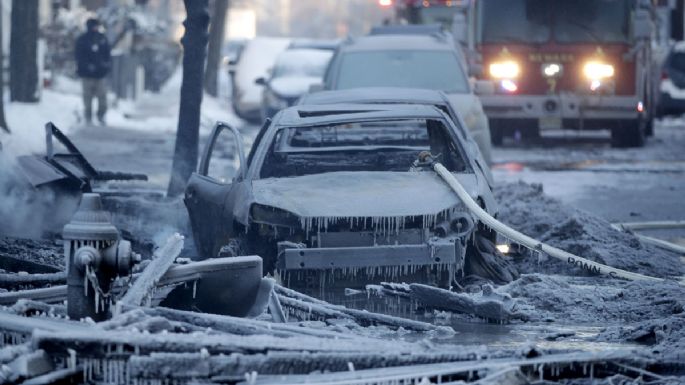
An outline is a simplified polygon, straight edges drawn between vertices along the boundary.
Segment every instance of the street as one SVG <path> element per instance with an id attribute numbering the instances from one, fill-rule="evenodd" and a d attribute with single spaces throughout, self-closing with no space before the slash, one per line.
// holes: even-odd
<path id="1" fill-rule="evenodd" d="M 0 16 L 0 56 L 6 63 L 0 70 L 0 384 L 431 385 L 435 384 L 676 385 L 685 381 L 685 1 L 587 0 L 350 0 L 340 1 L 118 0 L 2 1 Z"/>

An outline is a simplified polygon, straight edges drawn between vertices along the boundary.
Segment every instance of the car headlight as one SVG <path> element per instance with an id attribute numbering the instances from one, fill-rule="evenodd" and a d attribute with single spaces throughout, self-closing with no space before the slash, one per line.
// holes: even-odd
<path id="1" fill-rule="evenodd" d="M 586 78 L 590 80 L 601 80 L 613 77 L 615 72 L 614 66 L 613 65 L 597 61 L 590 61 L 585 64 L 583 68 L 583 72 Z"/>
<path id="2" fill-rule="evenodd" d="M 489 69 L 490 74 L 493 78 L 500 79 L 512 79 L 516 78 L 520 75 L 521 69 L 519 64 L 514 61 L 509 60 L 505 61 L 495 62 L 490 64 Z"/>

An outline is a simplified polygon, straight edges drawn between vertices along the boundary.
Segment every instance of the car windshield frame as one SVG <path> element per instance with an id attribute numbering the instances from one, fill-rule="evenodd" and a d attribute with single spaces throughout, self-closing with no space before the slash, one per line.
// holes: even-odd
<path id="1" fill-rule="evenodd" d="M 487 44 L 503 43 L 512 44 L 540 44 L 551 42 L 562 44 L 601 43 L 628 44 L 631 40 L 630 34 L 631 26 L 631 0 L 587 0 L 570 2 L 562 0 L 484 0 L 479 2 L 478 13 L 479 26 L 478 30 L 479 42 Z M 616 17 L 616 13 L 623 13 L 623 17 Z M 609 24 L 612 28 L 603 28 Z"/>
<path id="2" fill-rule="evenodd" d="M 456 52 L 445 49 L 381 49 L 377 50 L 352 50 L 341 52 L 335 59 L 333 90 L 369 87 L 386 87 L 424 89 L 428 89 L 450 93 L 470 93 L 471 89 L 466 73 Z M 343 68 L 350 58 L 365 56 L 369 60 L 369 55 L 413 55 L 412 59 L 434 63 L 431 59 L 437 59 L 440 54 L 447 61 L 441 64 L 449 64 L 455 70 L 450 73 L 454 76 L 451 86 L 447 89 L 439 86 L 445 84 L 444 77 L 437 77 L 431 80 L 435 86 L 424 84 L 380 84 L 348 83 L 341 87 L 341 78 L 349 73 L 349 78 L 359 82 L 361 73 L 365 73 L 371 68 L 368 60 L 357 60 L 361 65 L 354 64 L 351 69 Z M 384 73 L 389 73 L 389 71 L 382 71 L 382 66 L 372 74 L 368 73 L 367 78 L 376 79 Z M 392 78 L 407 81 L 414 81 L 416 77 L 398 76 L 392 76 Z M 425 67 L 416 65 L 417 70 L 407 71 L 407 67 L 401 69 L 415 75 L 419 74 L 420 69 Z M 424 73 L 434 76 L 435 71 L 428 69 Z"/>
<path id="3" fill-rule="evenodd" d="M 413 120 L 422 119 L 428 121 L 430 120 L 439 122 L 444 128 L 454 147 L 458 156 L 463 160 L 464 169 L 457 172 L 462 173 L 475 173 L 474 169 L 473 160 L 468 155 L 458 134 L 455 132 L 456 128 L 445 118 L 428 117 L 418 116 L 419 117 L 381 118 L 369 118 L 353 119 L 329 122 L 314 123 L 307 125 L 290 125 L 272 124 L 256 151 L 255 157 L 249 166 L 246 179 L 253 180 L 268 179 L 261 176 L 266 159 L 275 143 L 279 138 L 279 132 L 288 129 L 296 128 L 318 127 L 328 125 L 339 125 L 359 123 L 367 123 L 391 121 Z M 411 165 L 407 165 L 408 172 Z"/>

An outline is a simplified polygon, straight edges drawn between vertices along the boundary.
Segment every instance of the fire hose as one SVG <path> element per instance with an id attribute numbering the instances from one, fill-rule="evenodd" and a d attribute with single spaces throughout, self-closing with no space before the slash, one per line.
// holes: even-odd
<path id="1" fill-rule="evenodd" d="M 663 279 L 644 275 L 612 267 L 583 258 L 544 243 L 519 232 L 499 221 L 486 212 L 467 192 L 455 176 L 440 163 L 431 159 L 430 154 L 422 154 L 418 156 L 420 162 L 430 164 L 431 167 L 453 191 L 468 209 L 484 224 L 498 233 L 515 242 L 532 250 L 544 253 L 549 256 L 554 258 L 595 273 L 613 278 L 621 278 L 629 280 L 663 281 Z"/>

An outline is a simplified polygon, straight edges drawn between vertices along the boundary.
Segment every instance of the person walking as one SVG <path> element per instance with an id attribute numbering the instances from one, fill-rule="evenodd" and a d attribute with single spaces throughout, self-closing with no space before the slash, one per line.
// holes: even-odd
<path id="1" fill-rule="evenodd" d="M 86 32 L 79 36 L 75 45 L 75 57 L 77 65 L 77 75 L 82 79 L 82 88 L 84 107 L 84 115 L 86 124 L 90 125 L 92 121 L 92 102 L 95 97 L 98 101 L 97 117 L 100 124 L 105 125 L 105 115 L 107 111 L 107 87 L 105 78 L 108 74 L 111 68 L 111 50 L 107 38 L 100 30 L 101 24 L 98 19 L 90 18 L 86 23 Z"/>

